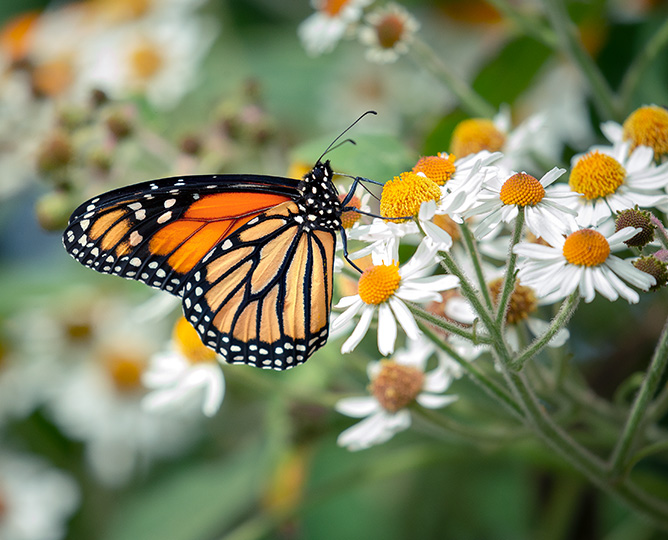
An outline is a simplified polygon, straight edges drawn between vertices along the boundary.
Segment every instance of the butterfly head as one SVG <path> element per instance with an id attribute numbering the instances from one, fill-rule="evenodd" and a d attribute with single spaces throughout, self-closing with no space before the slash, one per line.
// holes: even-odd
<path id="1" fill-rule="evenodd" d="M 337 190 L 332 181 L 333 172 L 328 159 L 324 162 L 318 161 L 314 167 L 303 177 L 298 187 L 300 194 L 298 206 L 304 219 L 304 226 L 322 229 L 338 230 L 341 224 L 340 220 L 341 208 Z"/>

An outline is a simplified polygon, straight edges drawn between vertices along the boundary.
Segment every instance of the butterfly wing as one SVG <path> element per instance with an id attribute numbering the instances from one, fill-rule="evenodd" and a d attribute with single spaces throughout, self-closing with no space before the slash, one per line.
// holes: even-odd
<path id="1" fill-rule="evenodd" d="M 98 271 L 141 281 L 151 286 L 181 296 L 186 278 L 211 249 L 250 220 L 269 209 L 292 200 L 296 195 L 299 181 L 285 178 L 250 175 L 204 175 L 198 176 L 168 178 L 134 185 L 111 191 L 88 201 L 75 210 L 63 235 L 63 242 L 67 251 L 82 264 Z"/>
<path id="2" fill-rule="evenodd" d="M 184 287 L 183 302 L 185 316 L 195 327 L 205 344 L 216 350 L 230 363 L 245 363 L 258 367 L 282 370 L 302 363 L 327 341 L 332 292 L 333 264 L 336 237 L 333 230 L 302 227 L 303 218 L 296 202 L 289 201 L 257 216 L 227 237 L 213 249 L 194 270 Z"/>

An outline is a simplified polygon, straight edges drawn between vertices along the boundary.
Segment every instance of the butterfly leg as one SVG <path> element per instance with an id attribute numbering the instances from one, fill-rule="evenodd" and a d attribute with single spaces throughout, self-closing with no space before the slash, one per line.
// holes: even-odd
<path id="1" fill-rule="evenodd" d="M 355 269 L 361 274 L 364 272 L 349 258 L 349 254 L 347 244 L 347 236 L 343 227 L 341 227 L 340 230 L 342 241 L 343 252 L 345 260 Z"/>

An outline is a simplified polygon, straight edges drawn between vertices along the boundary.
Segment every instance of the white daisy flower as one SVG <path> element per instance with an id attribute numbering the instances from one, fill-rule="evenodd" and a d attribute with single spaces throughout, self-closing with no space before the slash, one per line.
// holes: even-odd
<path id="1" fill-rule="evenodd" d="M 142 375 L 157 344 L 148 338 L 150 334 L 145 327 L 128 328 L 133 322 L 128 318 L 127 327 L 106 333 L 103 340 L 93 345 L 86 358 L 71 366 L 61 384 L 53 392 L 47 404 L 47 411 L 65 435 L 85 443 L 86 458 L 93 473 L 100 482 L 113 488 L 123 485 L 155 459 L 172 457 L 184 451 L 198 436 L 200 415 L 184 409 L 156 411 L 146 411 L 141 403 L 148 390 L 142 385 Z"/>
<path id="2" fill-rule="evenodd" d="M 430 275 L 437 261 L 437 249 L 432 242 L 426 240 L 421 242 L 412 258 L 404 265 L 400 267 L 397 262 L 398 258 L 396 251 L 373 252 L 372 257 L 374 265 L 363 273 L 358 284 L 358 295 L 343 297 L 335 308 L 346 309 L 334 322 L 333 331 L 344 325 L 359 314 L 359 321 L 351 335 L 342 347 L 343 354 L 352 351 L 367 333 L 375 313 L 378 312 L 378 347 L 382 355 L 393 353 L 397 334 L 397 320 L 409 338 L 415 339 L 421 334 L 410 311 L 404 302 L 425 302 L 439 300 L 442 296 L 437 292 L 458 286 L 458 279 L 451 275 Z"/>
<path id="3" fill-rule="evenodd" d="M 211 21 L 192 16 L 188 17 L 177 17 L 156 21 L 148 19 L 125 25 L 104 32 L 83 51 L 84 75 L 91 85 L 101 89 L 113 98 L 122 99 L 137 93 L 144 94 L 154 107 L 165 108 L 174 106 L 197 83 L 197 69 L 213 41 L 217 32 Z"/>
<path id="4" fill-rule="evenodd" d="M 49 466 L 41 459 L 27 455 L 3 451 L 0 455 L 0 538 L 7 540 L 60 540 L 67 535 L 67 522 L 79 505 L 80 497 L 78 486 L 70 476 Z"/>
<path id="5" fill-rule="evenodd" d="M 214 416 L 219 409 L 225 393 L 225 380 L 215 352 L 203 345 L 195 330 L 182 315 L 175 325 L 170 350 L 153 355 L 148 368 L 142 375 L 142 383 L 151 390 L 143 399 L 142 403 L 147 410 L 158 410 L 185 407 L 195 407 L 200 409 L 205 416 Z"/>
<path id="6" fill-rule="evenodd" d="M 592 302 L 597 291 L 611 301 L 621 297 L 632 303 L 639 302 L 639 295 L 623 281 L 644 290 L 655 284 L 655 278 L 635 268 L 632 263 L 611 254 L 626 248 L 624 242 L 639 232 L 639 228 L 626 227 L 608 237 L 593 229 L 580 229 L 573 232 L 565 238 L 560 235 L 551 235 L 544 238 L 551 246 L 528 243 L 519 243 L 514 248 L 514 252 L 520 256 L 518 263 L 519 270 L 518 275 L 520 282 L 532 288 L 541 297 L 552 295 L 553 300 L 567 297 L 577 289 L 586 302 Z"/>
<path id="7" fill-rule="evenodd" d="M 419 354 L 412 348 L 396 355 L 393 360 L 385 360 L 370 363 L 366 369 L 371 383 L 369 387 L 372 396 L 344 398 L 335 405 L 336 411 L 354 418 L 364 418 L 360 422 L 342 432 L 337 439 L 338 444 L 352 451 L 362 450 L 387 441 L 397 433 L 411 427 L 411 416 L 406 407 L 415 401 L 423 407 L 432 409 L 441 408 L 456 401 L 457 396 L 443 394 L 453 379 L 452 371 L 447 363 L 441 363 L 433 370 L 425 372 L 427 360 L 431 354 Z"/>
<path id="8" fill-rule="evenodd" d="M 638 146 L 646 146 L 652 148 L 655 160 L 659 161 L 668 156 L 668 109 L 652 104 L 640 107 L 630 114 L 622 125 L 612 121 L 605 122 L 601 126 L 601 131 L 615 147 L 627 141 L 631 143 L 630 150 L 632 151 Z"/>
<path id="9" fill-rule="evenodd" d="M 574 157 L 568 187 L 564 185 L 557 187 L 563 192 L 571 191 L 580 195 L 568 205 L 578 213 L 576 220 L 581 227 L 598 226 L 613 218 L 616 212 L 636 206 L 643 207 L 652 207 L 666 204 L 668 200 L 661 190 L 668 185 L 668 162 L 658 166 L 654 165 L 654 151 L 648 147 L 639 146 L 629 153 L 630 141 L 611 147 L 597 147 L 588 153 Z"/>
<path id="10" fill-rule="evenodd" d="M 372 0 L 312 0 L 312 4 L 316 12 L 301 23 L 298 29 L 298 34 L 307 53 L 312 56 L 316 56 L 325 53 L 331 52 L 348 31 L 362 18 L 363 8 L 369 4 Z"/>
<path id="11" fill-rule="evenodd" d="M 370 61 L 381 64 L 395 62 L 400 55 L 406 53 L 413 38 L 420 26 L 417 20 L 401 6 L 395 3 L 391 3 L 376 9 L 365 17 L 365 25 L 359 30 L 359 40 L 368 47 L 365 57 Z"/>
<path id="12" fill-rule="evenodd" d="M 497 230 L 502 222 L 509 223 L 517 217 L 520 207 L 524 209 L 525 222 L 529 231 L 540 237 L 547 231 L 553 230 L 565 232 L 574 226 L 575 211 L 557 202 L 574 198 L 574 194 L 546 190 L 552 183 L 565 173 L 565 169 L 555 167 L 539 180 L 525 172 L 515 173 L 503 181 L 496 175 L 486 180 L 478 196 L 479 204 L 464 214 L 466 217 L 479 216 L 480 220 L 475 230 L 477 238 L 483 238 Z"/>

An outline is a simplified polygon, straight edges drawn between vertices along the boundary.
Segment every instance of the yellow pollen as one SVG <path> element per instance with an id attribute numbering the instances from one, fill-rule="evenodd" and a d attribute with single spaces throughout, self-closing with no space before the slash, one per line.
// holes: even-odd
<path id="1" fill-rule="evenodd" d="M 352 210 L 342 212 L 341 217 L 340 217 L 342 225 L 345 229 L 349 229 L 356 223 L 360 220 L 361 214 Z M 353 196 L 347 204 L 346 206 L 361 209 L 361 200 L 357 196 Z M 342 201 L 346 196 L 346 194 L 339 195 L 339 200 Z"/>
<path id="2" fill-rule="evenodd" d="M 495 152 L 501 150 L 505 143 L 506 137 L 494 124 L 491 120 L 485 119 L 468 119 L 459 123 L 456 127 L 453 132 L 451 143 L 451 152 L 457 156 L 462 157 L 484 150 Z"/>
<path id="3" fill-rule="evenodd" d="M 583 229 L 571 233 L 566 239 L 563 248 L 563 255 L 570 264 L 590 267 L 597 266 L 606 261 L 610 253 L 610 247 L 606 238 L 600 233 L 591 229 Z"/>
<path id="4" fill-rule="evenodd" d="M 516 173 L 505 181 L 500 191 L 500 199 L 506 205 L 514 205 L 523 207 L 528 206 L 533 206 L 539 203 L 545 195 L 545 189 L 536 178 L 528 174 L 523 173 Z"/>
<path id="5" fill-rule="evenodd" d="M 146 365 L 144 357 L 134 356 L 127 353 L 117 353 L 106 354 L 104 360 L 107 370 L 118 390 L 123 391 L 130 391 L 135 390 L 141 387 L 141 376 Z"/>
<path id="6" fill-rule="evenodd" d="M 331 17 L 336 17 L 349 1 L 350 0 L 324 0 L 324 1 L 320 10 L 325 13 Z"/>
<path id="7" fill-rule="evenodd" d="M 618 188 L 622 185 L 626 177 L 626 169 L 615 159 L 598 151 L 591 151 L 578 160 L 571 172 L 569 182 L 571 189 L 583 195 L 586 199 L 590 200 L 608 196 L 615 193 Z"/>
<path id="8" fill-rule="evenodd" d="M 441 192 L 437 184 L 425 176 L 411 172 L 405 172 L 385 183 L 381 196 L 380 209 L 382 217 L 397 218 L 409 218 L 417 215 L 423 202 L 431 200 L 438 202 L 441 196 Z"/>
<path id="9" fill-rule="evenodd" d="M 133 49 L 130 53 L 130 67 L 132 75 L 139 80 L 145 81 L 150 79 L 162 68 L 164 59 L 159 49 L 156 44 L 145 41 Z"/>
<path id="10" fill-rule="evenodd" d="M 204 345 L 201 340 L 194 327 L 189 323 L 185 317 L 181 316 L 176 323 L 173 330 L 172 337 L 175 344 L 180 353 L 192 364 L 212 362 L 216 362 L 216 353 Z"/>
<path id="11" fill-rule="evenodd" d="M 436 156 L 427 156 L 421 157 L 411 171 L 417 173 L 421 172 L 438 185 L 442 186 L 454 175 L 456 168 L 454 164 L 455 156 L 451 154 L 440 153 Z"/>
<path id="12" fill-rule="evenodd" d="M 506 320 L 508 324 L 515 324 L 528 318 L 537 308 L 537 300 L 534 291 L 529 287 L 521 285 L 516 281 L 514 289 L 510 297 L 506 314 Z M 502 291 L 503 282 L 503 278 L 498 278 L 489 283 L 489 289 L 492 297 L 496 304 Z"/>
<path id="13" fill-rule="evenodd" d="M 360 297 L 366 304 L 377 305 L 387 301 L 395 292 L 400 285 L 401 277 L 398 270 L 398 264 L 384 265 L 373 266 L 365 270 L 358 280 L 358 293 Z"/>
<path id="14" fill-rule="evenodd" d="M 653 105 L 639 108 L 630 115 L 623 124 L 623 139 L 627 141 L 631 141 L 631 150 L 641 145 L 651 147 L 654 151 L 654 157 L 657 161 L 664 155 L 668 154 L 668 110 L 662 107 Z"/>
<path id="15" fill-rule="evenodd" d="M 389 360 L 383 360 L 381 363 L 381 370 L 371 383 L 369 387 L 370 391 L 384 409 L 391 413 L 395 413 L 409 405 L 419 395 L 424 383 L 424 373 L 415 367 L 401 365 Z"/>
<path id="16" fill-rule="evenodd" d="M 38 65 L 34 67 L 31 76 L 31 80 L 32 86 L 36 94 L 40 96 L 55 97 L 63 94 L 72 84 L 75 78 L 73 65 L 70 58 L 65 57 L 61 57 Z"/>
<path id="17" fill-rule="evenodd" d="M 404 22 L 400 16 L 396 14 L 388 14 L 381 19 L 376 25 L 376 29 L 379 46 L 386 49 L 392 49 L 401 39 L 404 33 Z"/>

